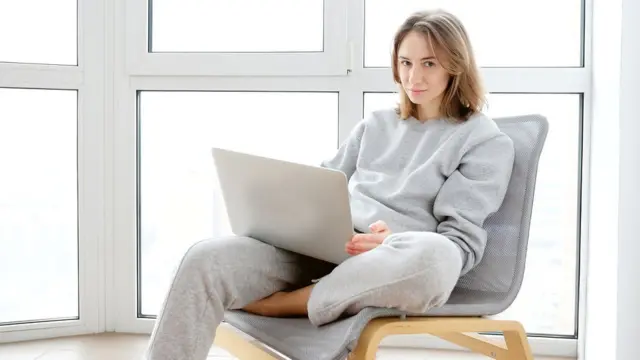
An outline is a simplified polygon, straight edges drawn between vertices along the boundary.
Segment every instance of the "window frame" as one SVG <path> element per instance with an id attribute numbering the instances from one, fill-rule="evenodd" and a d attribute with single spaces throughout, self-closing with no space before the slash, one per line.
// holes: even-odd
<path id="1" fill-rule="evenodd" d="M 136 194 L 137 198 L 135 203 L 138 216 L 136 229 L 137 233 L 136 238 L 136 248 L 137 264 L 136 269 L 137 273 L 136 278 L 136 311 L 138 319 L 155 319 L 155 315 L 150 315 L 143 312 L 144 305 L 141 298 L 144 291 L 142 269 L 145 266 L 142 260 L 141 252 L 143 247 L 141 216 L 144 207 L 141 203 L 143 197 L 140 192 L 142 185 L 141 177 L 143 173 L 140 162 L 140 152 L 143 147 L 140 141 L 140 130 L 142 125 L 140 115 L 136 120 L 136 132 L 138 136 L 136 144 L 137 159 L 136 164 Z M 230 89 L 218 90 L 202 89 L 198 90 L 138 90 L 136 93 L 136 112 L 139 114 L 141 110 L 142 97 L 142 93 L 151 93 L 155 92 L 170 93 L 174 92 L 181 93 L 190 93 L 194 92 L 203 93 L 233 93 L 237 94 L 244 93 L 277 94 L 284 95 L 289 93 L 296 94 L 303 94 L 324 95 L 329 94 L 335 97 L 336 103 L 336 110 L 340 107 L 339 92 L 335 90 L 334 91 L 320 90 L 305 90 L 287 91 L 265 90 L 256 91 L 254 90 L 247 91 L 243 90 L 228 90 Z M 339 112 L 336 111 L 335 116 L 339 117 Z M 338 134 L 338 129 L 334 128 Z M 337 147 L 337 144 L 332 145 Z"/>
<path id="2" fill-rule="evenodd" d="M 588 67 L 591 60 L 591 42 L 590 37 L 592 26 L 592 22 L 590 14 L 592 13 L 592 2 L 595 0 L 581 0 L 581 23 L 579 65 L 535 66 L 516 66 L 478 65 L 485 69 L 572 69 Z M 369 69 L 376 69 L 385 68 L 376 65 L 366 66 L 365 60 L 363 55 L 362 62 L 362 67 Z M 366 5 L 363 5 L 363 16 L 364 18 Z M 363 31 L 362 40 L 364 45 L 365 32 Z M 363 29 L 367 26 L 363 24 Z"/>
<path id="3" fill-rule="evenodd" d="M 104 131 L 105 120 L 109 113 L 108 82 L 105 39 L 110 14 L 107 0 L 90 1 L 77 0 L 77 49 L 78 65 L 65 65 L 26 63 L 0 62 L 0 88 L 55 90 L 69 90 L 77 92 L 77 207 L 77 225 L 78 313 L 78 319 L 25 322 L 0 326 L 0 343 L 95 333 L 103 330 L 106 317 L 106 309 L 104 305 L 105 282 L 101 281 L 106 275 L 104 266 L 106 259 L 105 251 L 108 247 L 104 217 L 106 175 L 104 158 L 105 154 Z"/>
<path id="4" fill-rule="evenodd" d="M 238 53 L 228 52 L 150 52 L 149 43 L 150 4 L 152 0 L 133 0 L 126 3 L 126 48 L 127 70 L 130 75 L 211 76 L 297 76 L 305 75 L 328 76 L 345 75 L 348 49 L 344 41 L 347 19 L 346 2 L 339 0 L 323 0 L 324 15 L 323 20 L 323 52 L 242 52 Z"/>

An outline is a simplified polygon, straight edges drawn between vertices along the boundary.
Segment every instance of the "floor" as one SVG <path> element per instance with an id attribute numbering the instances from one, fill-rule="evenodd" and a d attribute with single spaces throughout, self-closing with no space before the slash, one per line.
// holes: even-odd
<path id="1" fill-rule="evenodd" d="M 148 335 L 112 334 L 99 334 L 101 335 L 82 336 L 6 344 L 0 344 L 0 359 L 5 360 L 135 360 L 140 360 L 148 339 Z M 432 360 L 479 360 L 488 358 L 481 356 L 476 356 L 460 352 L 452 352 L 417 350 L 381 349 L 378 356 L 378 360 Z M 233 359 L 230 355 L 220 348 L 212 348 L 207 360 L 229 360 Z M 571 360 L 566 358 L 541 358 L 535 360 Z"/>

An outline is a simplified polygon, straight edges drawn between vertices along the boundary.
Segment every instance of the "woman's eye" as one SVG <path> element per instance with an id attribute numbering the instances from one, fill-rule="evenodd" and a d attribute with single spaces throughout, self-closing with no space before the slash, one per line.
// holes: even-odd
<path id="1" fill-rule="evenodd" d="M 409 61 L 405 60 L 401 60 L 401 64 L 404 66 L 408 66 L 410 65 Z"/>
<path id="2" fill-rule="evenodd" d="M 432 61 L 426 61 L 424 64 L 426 65 L 424 66 L 431 67 L 435 66 L 435 63 Z"/>

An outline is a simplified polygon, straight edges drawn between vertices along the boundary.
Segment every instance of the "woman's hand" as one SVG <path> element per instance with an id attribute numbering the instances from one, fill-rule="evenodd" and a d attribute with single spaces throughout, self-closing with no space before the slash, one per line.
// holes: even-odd
<path id="1" fill-rule="evenodd" d="M 375 248 L 380 245 L 391 232 L 387 224 L 383 221 L 379 220 L 369 226 L 371 233 L 359 234 L 355 234 L 349 242 L 345 246 L 346 252 L 353 256 L 353 255 L 357 255 Z"/>

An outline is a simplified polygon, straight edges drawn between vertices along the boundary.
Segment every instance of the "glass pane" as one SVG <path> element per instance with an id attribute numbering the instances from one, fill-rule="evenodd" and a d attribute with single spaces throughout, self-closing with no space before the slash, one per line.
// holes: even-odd
<path id="1" fill-rule="evenodd" d="M 17 0 L 15 1 L 0 1 L 0 62 L 38 63 L 68 65 L 77 65 L 77 0 Z"/>
<path id="2" fill-rule="evenodd" d="M 550 124 L 549 134 L 539 164 L 525 276 L 521 290 L 516 300 L 508 310 L 495 317 L 521 321 L 529 333 L 537 333 L 573 336 L 575 332 L 576 298 L 576 277 L 577 255 L 578 198 L 581 101 L 579 94 L 490 94 L 488 114 L 494 117 L 536 113 L 546 116 Z M 390 93 L 366 93 L 364 105 L 366 114 L 376 109 L 395 106 L 397 97 Z"/>
<path id="3" fill-rule="evenodd" d="M 145 315 L 157 315 L 175 267 L 189 245 L 197 241 L 230 233 L 224 205 L 216 183 L 211 148 L 215 146 L 306 164 L 318 164 L 336 151 L 338 139 L 338 93 L 248 92 L 142 92 L 139 99 L 140 119 L 140 187 L 141 313 Z M 248 104 L 259 111 L 246 110 Z"/>
<path id="4" fill-rule="evenodd" d="M 151 20 L 152 51 L 157 52 L 310 52 L 323 50 L 323 0 L 268 0 L 151 0 Z"/>
<path id="5" fill-rule="evenodd" d="M 77 93 L 73 91 L 46 90 L 0 89 L 0 168 L 3 172 L 0 181 L 0 259 L 0 323 L 27 322 L 47 319 L 78 318 L 77 175 L 77 136 Z"/>
<path id="6" fill-rule="evenodd" d="M 415 11 L 436 8 L 441 8 L 451 12 L 460 18 L 469 33 L 479 65 L 485 67 L 550 67 L 581 66 L 582 0 L 538 0 L 532 1 L 494 0 L 475 1 L 471 0 L 401 0 L 397 1 L 379 0 L 366 0 L 365 11 L 365 67 L 389 67 L 394 33 L 408 15 Z"/>

